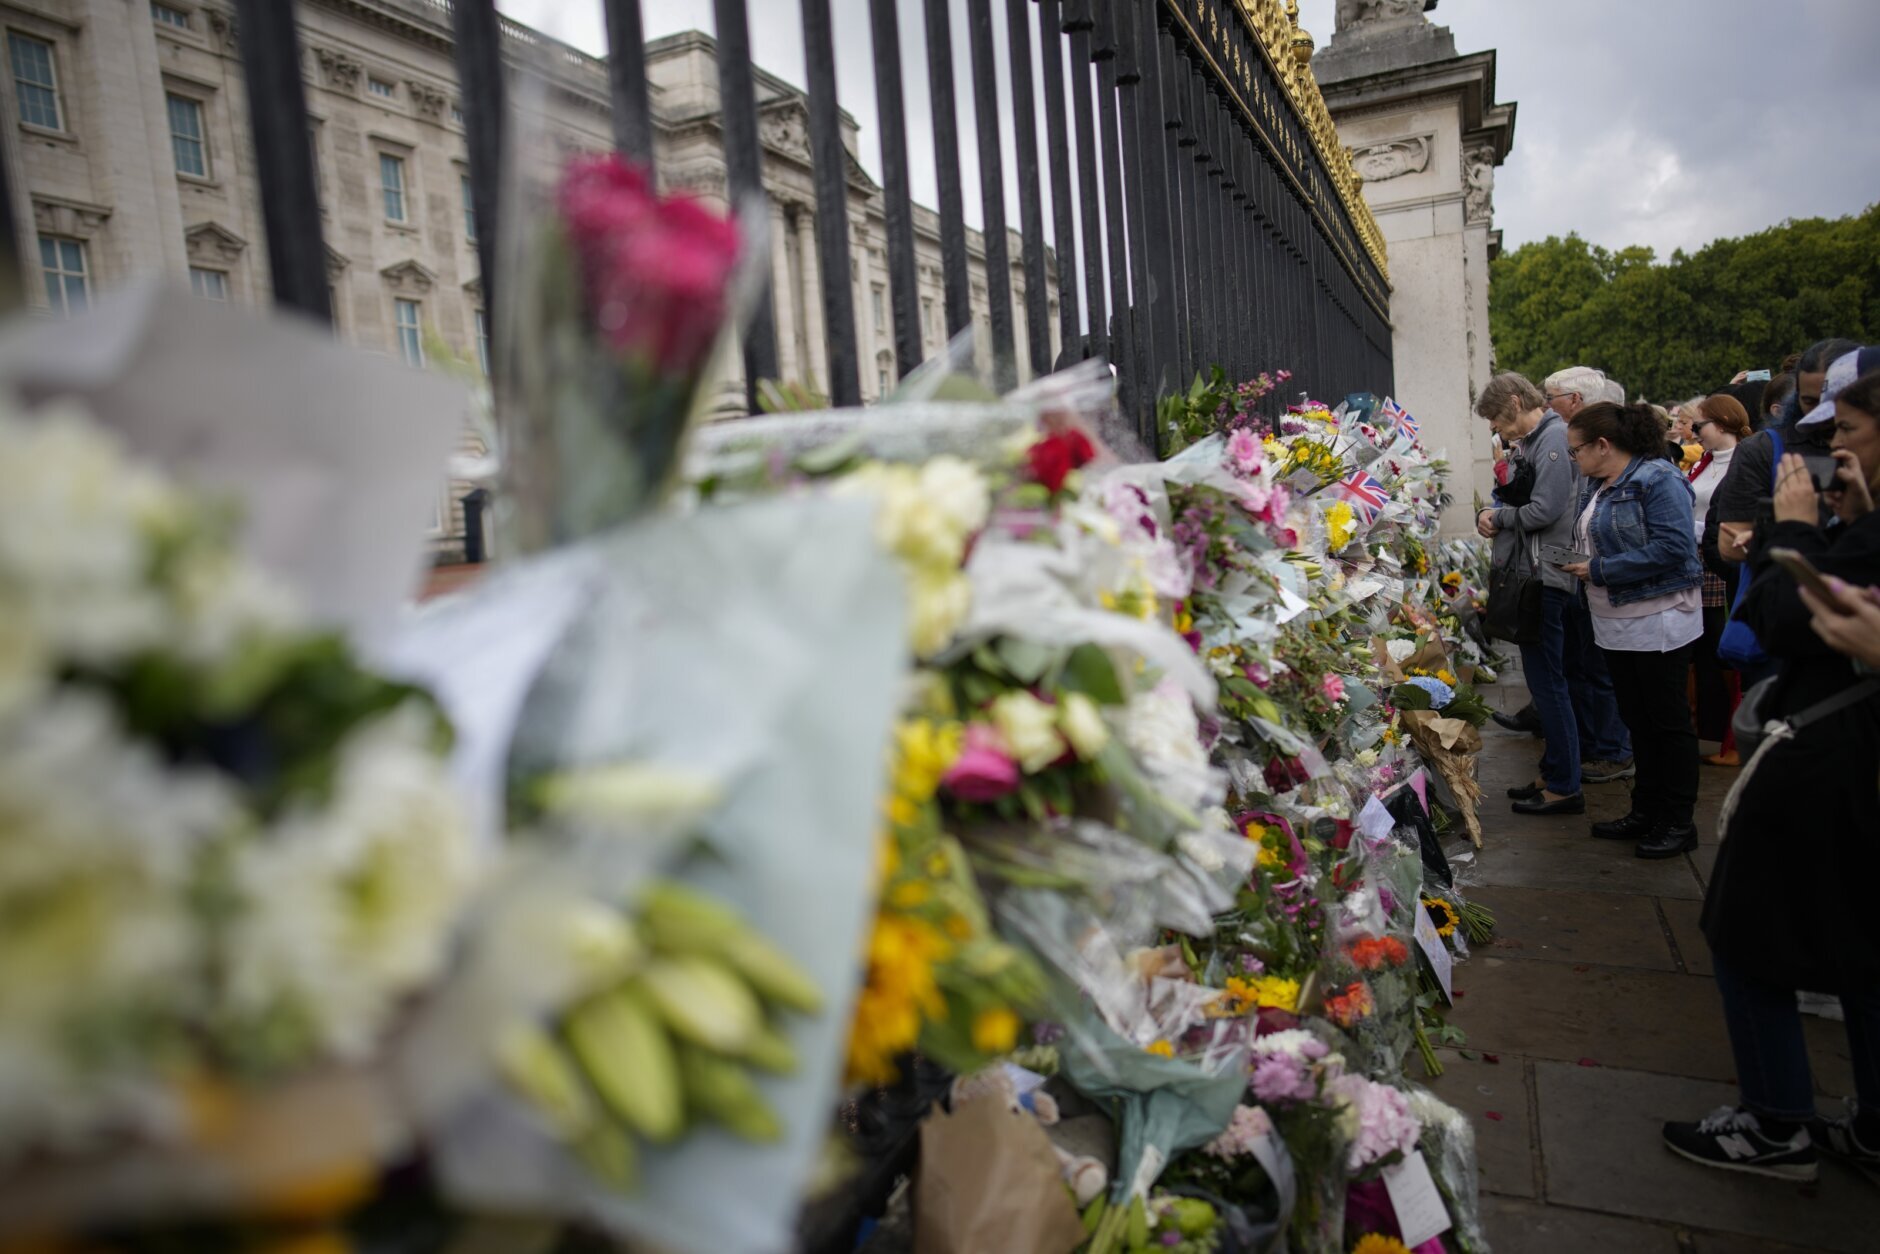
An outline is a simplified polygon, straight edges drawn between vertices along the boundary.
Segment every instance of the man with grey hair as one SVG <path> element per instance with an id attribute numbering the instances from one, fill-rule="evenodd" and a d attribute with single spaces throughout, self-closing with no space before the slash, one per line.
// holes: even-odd
<path id="1" fill-rule="evenodd" d="M 1629 733 L 1620 719 L 1611 680 L 1603 657 L 1594 642 L 1590 615 L 1582 597 L 1574 596 L 1563 614 L 1563 666 L 1580 739 L 1581 779 L 1587 783 L 1607 783 L 1630 777 L 1635 773 Z M 1549 411 L 1563 419 L 1562 427 L 1587 406 L 1605 401 L 1615 388 L 1622 404 L 1625 391 L 1602 371 L 1587 366 L 1569 366 L 1547 377 L 1542 391 Z M 1500 716 L 1497 723 L 1528 731 L 1529 727 L 1525 720 Z M 1576 465 L 1573 469 L 1573 495 L 1577 503 L 1580 478 Z"/>
<path id="2" fill-rule="evenodd" d="M 1571 366 L 1548 376 L 1543 387 L 1546 405 L 1568 423 L 1584 406 L 1605 400 L 1608 381 L 1604 373 L 1594 368 L 1583 366 Z"/>

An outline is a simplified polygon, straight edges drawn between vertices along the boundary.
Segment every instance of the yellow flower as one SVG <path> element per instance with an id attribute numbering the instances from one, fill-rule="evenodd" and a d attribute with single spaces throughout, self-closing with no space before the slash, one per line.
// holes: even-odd
<path id="1" fill-rule="evenodd" d="M 1256 1006 L 1292 1012 L 1296 1010 L 1300 988 L 1298 981 L 1274 975 L 1262 975 L 1253 981 L 1253 998 Z"/>
<path id="2" fill-rule="evenodd" d="M 1265 870 L 1271 870 L 1284 866 L 1284 861 L 1278 853 L 1270 846 L 1263 841 L 1256 857 L 1256 867 Z"/>
<path id="3" fill-rule="evenodd" d="M 1021 1025 L 1019 1017 L 1009 1009 L 1000 1007 L 980 1012 L 975 1018 L 972 1027 L 972 1041 L 975 1049 L 988 1054 L 1003 1054 L 1012 1050 L 1016 1043 L 1018 1032 Z"/>
<path id="4" fill-rule="evenodd" d="M 1187 634 L 1193 630 L 1193 617 L 1187 608 L 1184 606 L 1176 611 L 1173 621 L 1173 627 L 1177 634 Z"/>
<path id="5" fill-rule="evenodd" d="M 1400 1240 L 1383 1234 L 1371 1233 L 1361 1238 L 1352 1249 L 1351 1254 L 1410 1254 L 1408 1247 Z"/>
<path id="6" fill-rule="evenodd" d="M 922 880 L 911 880 L 895 886 L 888 894 L 888 901 L 892 908 L 904 911 L 916 909 L 931 898 L 931 886 Z"/>
<path id="7" fill-rule="evenodd" d="M 957 758 L 961 749 L 964 728 L 957 722 L 940 722 L 929 719 L 903 720 L 896 729 L 895 738 L 896 759 L 893 785 L 897 795 L 917 804 L 927 801 L 934 795 L 941 779 Z"/>
<path id="8" fill-rule="evenodd" d="M 1347 502 L 1339 501 L 1331 506 L 1326 515 L 1328 534 L 1328 544 L 1333 551 L 1341 550 L 1351 541 L 1356 531 L 1356 521 L 1353 509 Z"/>
<path id="9" fill-rule="evenodd" d="M 944 1016 L 946 1005 L 934 975 L 934 965 L 952 950 L 944 936 L 920 919 L 888 913 L 878 915 L 869 945 L 867 978 L 859 996 L 850 1034 L 847 1068 L 850 1080 L 877 1085 L 890 1084 L 898 1074 L 893 1059 L 916 1046 L 924 1021 Z"/>
<path id="10" fill-rule="evenodd" d="M 1437 670 L 1435 677 L 1444 683 L 1452 687 L 1457 684 L 1457 680 L 1454 674 L 1446 668 Z"/>
<path id="11" fill-rule="evenodd" d="M 1172 1058 L 1174 1053 L 1172 1044 L 1165 1040 L 1158 1040 L 1146 1047 L 1145 1052 L 1154 1055 L 1165 1058 Z"/>

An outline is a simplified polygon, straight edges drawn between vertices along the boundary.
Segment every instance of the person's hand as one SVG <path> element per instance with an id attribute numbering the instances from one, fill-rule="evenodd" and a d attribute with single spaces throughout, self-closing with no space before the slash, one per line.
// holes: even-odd
<path id="1" fill-rule="evenodd" d="M 1730 381 L 1729 386 L 1736 386 L 1746 381 L 1748 376 L 1748 370 L 1740 370 Z"/>
<path id="2" fill-rule="evenodd" d="M 1485 538 L 1493 538 L 1499 530 L 1494 511 L 1485 509 L 1478 514 L 1477 521 L 1478 533 Z"/>
<path id="3" fill-rule="evenodd" d="M 1564 564 L 1558 568 L 1584 581 L 1590 581 L 1590 562 L 1577 562 L 1579 563 Z"/>
<path id="4" fill-rule="evenodd" d="M 1880 670 L 1880 589 L 1855 587 L 1830 576 L 1827 581 L 1839 599 L 1839 604 L 1832 604 L 1818 596 L 1805 585 L 1797 585 L 1801 596 L 1813 616 L 1811 627 L 1831 648 Z"/>
<path id="5" fill-rule="evenodd" d="M 1830 507 L 1844 523 L 1851 523 L 1875 509 L 1874 502 L 1866 474 L 1855 453 L 1847 449 L 1837 449 L 1832 452 L 1837 464 L 1835 485 L 1822 494 Z"/>
<path id="6" fill-rule="evenodd" d="M 1718 549 L 1719 555 L 1724 561 L 1742 563 L 1748 560 L 1748 547 L 1753 537 L 1754 527 L 1752 523 L 1726 523 L 1719 523 Z"/>
<path id="7" fill-rule="evenodd" d="M 1800 522 L 1812 525 L 1819 524 L 1819 496 L 1805 461 L 1800 455 L 1790 453 L 1784 455 L 1780 462 L 1773 501 L 1775 520 L 1783 522 Z"/>

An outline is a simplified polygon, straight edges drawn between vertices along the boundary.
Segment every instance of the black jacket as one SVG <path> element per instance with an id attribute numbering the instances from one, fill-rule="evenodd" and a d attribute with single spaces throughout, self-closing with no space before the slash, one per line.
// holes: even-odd
<path id="1" fill-rule="evenodd" d="M 1871 928 L 1871 899 L 1880 878 L 1880 698 L 1872 698 L 1807 725 L 1794 739 L 1769 748 L 1745 781 L 1720 851 L 1703 911 L 1703 928 L 1712 948 L 1747 978 L 1778 987 L 1834 991 L 1880 986 L 1880 935 Z M 1790 521 L 1761 526 L 1752 546 L 1748 572 L 1753 579 L 1740 614 L 1781 668 L 1766 712 L 1771 718 L 1795 714 L 1866 679 L 1814 633 L 1793 579 L 1767 557 L 1777 545 L 1799 550 L 1820 570 L 1862 587 L 1880 584 L 1880 511 L 1847 526 L 1822 529 Z"/>
<path id="2" fill-rule="evenodd" d="M 1720 523 L 1756 523 L 1760 531 L 1773 521 L 1772 498 L 1774 447 L 1769 430 L 1758 431 L 1738 443 L 1729 471 L 1713 497 L 1700 547 L 1706 566 L 1721 573 L 1725 565 L 1718 552 Z M 1781 429 L 1785 452 L 1810 451 L 1827 452 L 1832 438 L 1832 423 L 1821 423 L 1806 427 L 1787 426 Z M 1820 521 L 1825 527 L 1833 516 L 1824 504 Z"/>

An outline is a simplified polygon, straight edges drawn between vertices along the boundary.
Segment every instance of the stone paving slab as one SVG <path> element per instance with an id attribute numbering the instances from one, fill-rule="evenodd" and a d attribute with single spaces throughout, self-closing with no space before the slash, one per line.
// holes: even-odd
<path id="1" fill-rule="evenodd" d="M 1482 1198 L 1484 1232 L 1494 1254 L 1574 1254 L 1597 1251 L 1607 1254 L 1681 1254 L 1681 1247 L 1673 1229 L 1641 1221 L 1499 1197 Z"/>
<path id="2" fill-rule="evenodd" d="M 1505 1059 L 1499 1064 L 1488 1063 L 1477 1050 L 1470 1059 L 1450 1048 L 1437 1051 L 1445 1073 L 1435 1078 L 1424 1077 L 1419 1062 L 1410 1063 L 1410 1074 L 1469 1119 L 1476 1136 L 1480 1185 L 1484 1192 L 1532 1199 L 1539 1197 L 1536 1150 L 1533 1139 L 1529 1064 L 1518 1058 Z"/>
<path id="3" fill-rule="evenodd" d="M 1694 975 L 1713 976 L 1714 969 L 1708 944 L 1700 928 L 1702 902 L 1659 898 L 1657 904 L 1669 924 L 1680 957 L 1686 970 Z"/>
<path id="4" fill-rule="evenodd" d="M 1558 824 L 1550 833 L 1536 826 L 1543 839 L 1509 838 L 1502 834 L 1485 842 L 1485 851 L 1471 877 L 1477 884 L 1506 887 L 1618 893 L 1699 900 L 1703 890 L 1684 857 L 1654 862 L 1636 858 L 1629 843 L 1596 840 L 1586 833 L 1586 819 L 1524 819 L 1525 824 Z M 1485 817 L 1485 827 L 1495 831 L 1500 824 L 1515 821 Z"/>
<path id="5" fill-rule="evenodd" d="M 1736 1098 L 1733 1087 L 1699 1080 L 1612 1068 L 1587 1068 L 1541 1061 L 1534 1069 L 1547 1201 L 1571 1207 L 1669 1222 L 1714 1231 L 1851 1254 L 1874 1251 L 1876 1218 L 1880 1216 L 1880 1190 L 1852 1170 L 1832 1161 L 1824 1163 L 1818 1184 L 1801 1185 L 1714 1170 L 1685 1161 L 1662 1148 L 1660 1125 L 1667 1119 L 1695 1118 Z"/>
<path id="6" fill-rule="evenodd" d="M 1592 893 L 1490 886 L 1471 892 L 1470 899 L 1491 908 L 1497 918 L 1497 934 L 1484 953 L 1499 958 L 1599 964 L 1675 971 L 1679 969 L 1653 898 L 1606 892 Z"/>

